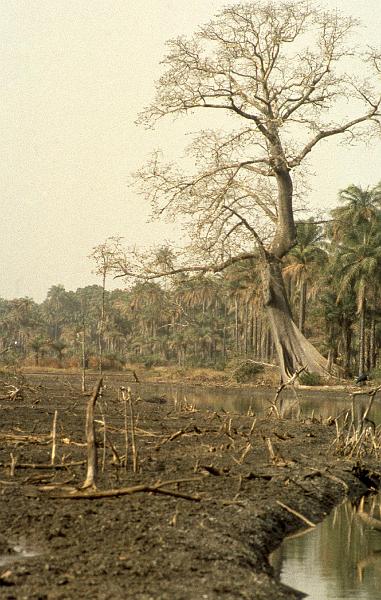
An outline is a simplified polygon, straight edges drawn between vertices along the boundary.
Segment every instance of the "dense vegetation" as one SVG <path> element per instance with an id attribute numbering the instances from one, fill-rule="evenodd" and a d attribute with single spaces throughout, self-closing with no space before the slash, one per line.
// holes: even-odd
<path id="1" fill-rule="evenodd" d="M 189 228 L 190 247 L 182 267 L 194 272 L 220 272 L 238 261 L 253 259 L 261 262 L 261 284 L 266 315 L 276 352 L 281 380 L 285 383 L 301 367 L 326 379 L 328 360 L 299 328 L 291 312 L 284 283 L 282 264 L 297 242 L 296 212 L 302 195 L 310 156 L 326 141 L 335 137 L 345 144 L 379 136 L 381 97 L 381 55 L 378 49 L 363 47 L 354 41 L 359 23 L 337 11 L 323 10 L 316 1 L 304 0 L 281 2 L 258 0 L 227 6 L 210 21 L 196 30 L 191 37 L 180 36 L 168 42 L 168 50 L 162 61 L 163 71 L 156 84 L 153 100 L 142 111 L 138 121 L 151 128 L 163 120 L 168 123 L 175 117 L 189 123 L 188 117 L 196 114 L 211 121 L 194 135 L 184 151 L 190 160 L 183 160 L 177 150 L 175 162 L 164 152 L 155 150 L 135 175 L 137 189 L 151 204 L 154 215 L 180 218 Z M 134 272 L 134 255 L 123 267 L 124 274 Z"/>
<path id="2" fill-rule="evenodd" d="M 226 364 L 245 359 L 267 362 L 276 362 L 270 330 L 262 306 L 261 281 L 258 263 L 253 259 L 232 266 L 221 274 L 195 277 L 183 274 L 172 276 L 161 282 L 145 281 L 136 283 L 126 290 L 103 291 L 103 286 L 94 285 L 67 292 L 62 285 L 52 286 L 43 302 L 39 305 L 30 298 L 0 299 L 0 357 L 3 363 L 62 367 L 81 366 L 84 353 L 89 367 L 98 367 L 99 347 L 102 346 L 104 368 L 119 368 L 128 363 L 143 363 L 148 366 L 172 364 L 224 368 Z M 298 223 L 298 243 L 284 260 L 283 271 L 294 319 L 304 333 L 329 360 L 341 366 L 346 376 L 374 370 L 379 366 L 381 339 L 381 219 L 380 185 L 370 191 L 351 186 L 340 193 L 341 204 L 333 210 L 327 223 L 319 224 L 311 220 Z"/>

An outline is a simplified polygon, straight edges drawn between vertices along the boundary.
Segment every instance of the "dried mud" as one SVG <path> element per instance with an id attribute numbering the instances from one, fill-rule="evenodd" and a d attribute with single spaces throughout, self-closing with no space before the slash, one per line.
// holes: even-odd
<path id="1" fill-rule="evenodd" d="M 0 599 L 108 599 L 131 598 L 138 600 L 258 599 L 275 600 L 299 598 L 303 596 L 277 582 L 267 558 L 286 535 L 307 525 L 304 519 L 317 523 L 346 495 L 360 496 L 370 486 L 379 484 L 377 478 L 366 479 L 367 464 L 361 469 L 350 461 L 341 459 L 333 453 L 334 428 L 312 420 L 300 422 L 218 412 L 201 412 L 186 404 L 178 405 L 161 398 L 143 397 L 134 400 L 138 472 L 133 474 L 131 443 L 125 470 L 125 405 L 118 392 L 119 387 L 129 385 L 128 378 L 106 376 L 102 398 L 97 402 L 96 421 L 99 468 L 97 487 L 100 491 L 168 481 L 187 480 L 167 484 L 158 491 L 147 491 L 103 499 L 54 497 L 80 487 L 86 475 L 85 414 L 88 398 L 81 394 L 79 376 L 31 375 L 18 384 L 22 392 L 13 399 L 4 398 L 6 388 L 2 387 L 0 439 Z M 55 465 L 51 467 L 52 421 L 57 409 L 57 443 Z M 103 416 L 106 422 L 107 442 L 104 454 Z"/>

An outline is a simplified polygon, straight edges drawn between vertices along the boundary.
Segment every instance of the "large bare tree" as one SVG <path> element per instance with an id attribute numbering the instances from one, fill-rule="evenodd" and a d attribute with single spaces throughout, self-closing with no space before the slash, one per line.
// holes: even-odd
<path id="1" fill-rule="evenodd" d="M 164 60 L 165 70 L 157 85 L 156 98 L 140 118 L 150 126 L 163 117 L 189 114 L 201 110 L 225 116 L 220 126 L 201 131 L 194 139 L 184 160 L 166 165 L 157 152 L 136 175 L 142 192 L 149 197 L 157 214 L 179 215 L 188 219 L 192 234 L 194 263 L 182 264 L 170 271 L 219 271 L 236 262 L 249 258 L 261 259 L 264 302 L 278 355 L 282 379 L 287 380 L 301 365 L 311 372 L 326 373 L 327 361 L 303 335 L 293 321 L 282 277 L 281 260 L 296 243 L 296 229 L 294 219 L 297 182 L 310 153 L 318 145 L 335 135 L 350 143 L 379 129 L 380 91 L 377 87 L 380 73 L 380 57 L 372 49 L 358 50 L 351 36 L 357 25 L 356 21 L 336 12 L 327 12 L 308 0 L 286 2 L 259 0 L 249 3 L 231 5 L 189 39 L 181 37 L 168 42 L 169 51 Z M 121 268 L 125 275 L 136 274 L 126 262 Z M 145 276 L 156 277 L 161 273 L 152 268 Z"/>

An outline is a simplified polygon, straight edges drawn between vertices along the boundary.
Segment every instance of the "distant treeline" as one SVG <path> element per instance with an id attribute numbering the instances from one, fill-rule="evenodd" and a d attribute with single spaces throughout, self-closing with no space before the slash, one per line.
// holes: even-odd
<path id="1" fill-rule="evenodd" d="M 175 274 L 165 280 L 137 282 L 126 290 L 105 291 L 104 320 L 101 326 L 103 286 L 94 285 L 67 292 L 62 285 L 53 285 L 40 305 L 29 298 L 0 299 L 0 361 L 4 364 L 24 364 L 40 366 L 67 367 L 81 366 L 84 355 L 87 366 L 97 368 L 100 346 L 104 368 L 122 368 L 128 363 L 143 363 L 147 366 L 173 364 L 184 366 L 224 368 L 228 362 L 248 358 L 265 362 L 275 362 L 274 347 L 262 303 L 261 290 L 260 259 L 238 263 L 218 275 L 196 277 Z M 357 373 L 359 365 L 366 372 L 379 368 L 381 337 L 381 212 L 379 203 L 370 193 L 352 185 L 346 192 L 344 205 L 332 211 L 332 221 L 322 225 L 309 221 L 298 223 L 298 244 L 284 260 L 284 277 L 295 322 L 325 356 L 342 367 L 347 376 Z"/>

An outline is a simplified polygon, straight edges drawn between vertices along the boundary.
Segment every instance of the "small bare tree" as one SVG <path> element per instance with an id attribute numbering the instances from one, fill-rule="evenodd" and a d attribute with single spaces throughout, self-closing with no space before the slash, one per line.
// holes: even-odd
<path id="1" fill-rule="evenodd" d="M 98 369 L 101 376 L 103 369 L 104 330 L 105 324 L 105 307 L 106 279 L 108 274 L 113 270 L 121 252 L 120 246 L 121 242 L 121 237 L 110 237 L 103 243 L 93 248 L 93 251 L 89 257 L 94 261 L 96 266 L 95 273 L 101 276 L 102 280 L 102 288 L 100 318 L 98 324 Z"/>
<path id="2" fill-rule="evenodd" d="M 168 42 L 169 51 L 164 60 L 166 70 L 157 85 L 156 100 L 143 113 L 141 120 L 150 126 L 157 120 L 169 115 L 178 116 L 201 110 L 218 112 L 226 115 L 222 130 L 204 130 L 194 140 L 187 155 L 194 158 L 194 170 L 190 172 L 188 159 L 183 171 L 180 164 L 163 164 L 157 152 L 136 175 L 142 193 L 149 197 L 158 216 L 164 213 L 187 218 L 192 232 L 194 266 L 185 263 L 171 271 L 217 272 L 239 261 L 260 256 L 264 302 L 270 323 L 283 382 L 304 365 L 309 372 L 327 373 L 327 361 L 304 336 L 293 321 L 281 273 L 281 260 L 297 242 L 294 216 L 297 185 L 304 164 L 315 147 L 335 135 L 350 143 L 379 129 L 380 107 L 380 90 L 377 86 L 380 72 L 380 55 L 370 49 L 359 51 L 350 37 L 358 22 L 337 12 L 326 12 L 309 0 L 283 1 L 258 0 L 247 4 L 237 4 L 225 9 L 189 40 L 182 37 Z M 124 275 L 137 275 L 128 261 L 119 267 Z M 144 277 L 154 277 L 164 274 L 150 268 Z"/>

